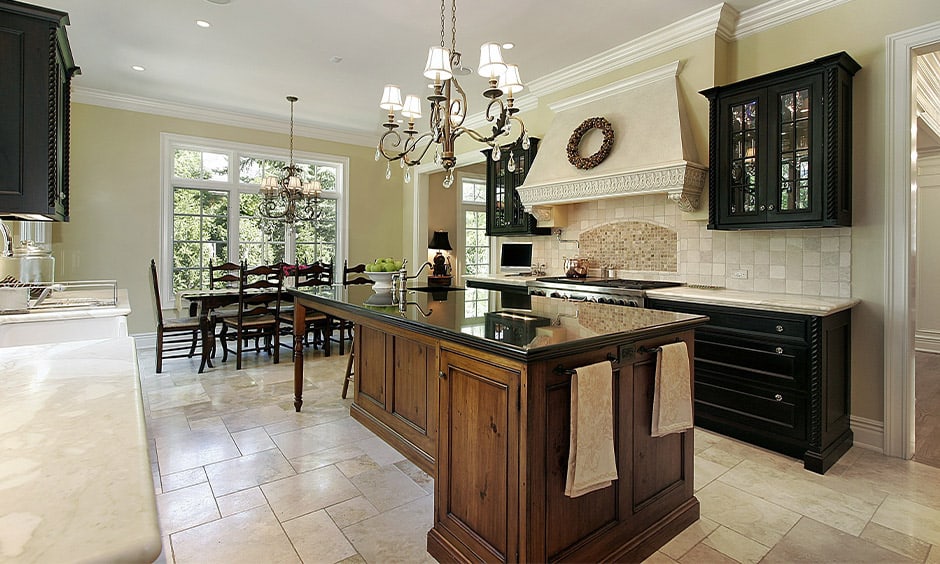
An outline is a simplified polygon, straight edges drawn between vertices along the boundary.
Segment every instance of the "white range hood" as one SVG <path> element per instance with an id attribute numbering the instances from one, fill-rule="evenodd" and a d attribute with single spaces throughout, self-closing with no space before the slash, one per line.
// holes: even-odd
<path id="1" fill-rule="evenodd" d="M 549 105 L 556 114 L 550 127 L 540 144 L 525 181 L 517 190 L 523 205 L 538 218 L 542 207 L 623 196 L 664 193 L 684 211 L 696 210 L 707 181 L 707 167 L 698 163 L 697 154 L 685 121 L 685 112 L 676 86 L 680 65 L 679 61 L 581 95 Z M 567 146 L 573 133 L 587 118 L 602 117 L 612 124 L 615 139 L 609 154 L 599 165 L 587 170 L 578 169 L 568 161 Z M 583 137 L 579 155 L 583 157 L 589 156 L 601 146 L 604 133 L 594 128 Z"/>

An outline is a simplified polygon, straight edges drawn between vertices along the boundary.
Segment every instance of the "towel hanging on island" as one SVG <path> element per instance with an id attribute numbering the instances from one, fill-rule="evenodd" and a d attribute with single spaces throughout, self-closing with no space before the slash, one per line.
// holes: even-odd
<path id="1" fill-rule="evenodd" d="M 652 412 L 651 435 L 657 437 L 693 428 L 693 415 L 691 377 L 688 350 L 685 341 L 661 346 L 657 354 Z"/>
<path id="2" fill-rule="evenodd" d="M 571 408 L 570 441 L 565 496 L 575 497 L 610 486 L 613 480 L 618 479 L 614 447 L 613 406 L 612 388 L 613 382 L 611 361 L 605 361 L 576 369 L 571 379 Z"/>

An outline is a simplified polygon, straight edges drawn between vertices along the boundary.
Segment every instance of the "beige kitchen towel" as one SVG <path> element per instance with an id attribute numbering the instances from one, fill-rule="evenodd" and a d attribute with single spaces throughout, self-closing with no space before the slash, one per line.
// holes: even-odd
<path id="1" fill-rule="evenodd" d="M 693 428 L 693 415 L 691 375 L 688 351 L 685 341 L 672 344 L 663 345 L 658 352 L 655 376 L 652 415 L 651 435 L 657 437 Z"/>
<path id="2" fill-rule="evenodd" d="M 565 495 L 575 497 L 610 486 L 617 476 L 614 440 L 612 394 L 613 377 L 611 362 L 605 361 L 576 369 L 571 381 L 571 408 L 570 443 Z"/>

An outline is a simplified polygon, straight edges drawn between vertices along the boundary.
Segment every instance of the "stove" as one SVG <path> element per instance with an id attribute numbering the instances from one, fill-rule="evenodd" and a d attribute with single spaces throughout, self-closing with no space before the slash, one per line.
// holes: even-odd
<path id="1" fill-rule="evenodd" d="M 590 278 L 546 277 L 527 282 L 528 293 L 532 295 L 541 296 L 577 301 L 586 301 L 643 308 L 646 290 L 680 286 L 681 282 L 600 278 Z"/>

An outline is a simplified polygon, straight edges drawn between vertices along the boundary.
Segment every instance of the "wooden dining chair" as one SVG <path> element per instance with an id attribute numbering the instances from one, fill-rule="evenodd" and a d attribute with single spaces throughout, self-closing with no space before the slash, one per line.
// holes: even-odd
<path id="1" fill-rule="evenodd" d="M 276 365 L 279 361 L 279 351 L 280 345 L 279 334 L 281 294 L 283 278 L 282 271 L 266 265 L 250 268 L 243 263 L 240 270 L 239 283 L 238 309 L 237 316 L 222 318 L 222 328 L 219 338 L 223 348 L 223 362 L 227 360 L 228 352 L 236 354 L 236 370 L 241 369 L 243 349 L 247 340 L 254 337 L 256 344 L 256 352 L 260 352 L 259 342 L 263 338 L 266 351 L 273 354 L 273 360 Z M 234 350 L 228 347 L 231 340 L 235 342 Z"/>
<path id="2" fill-rule="evenodd" d="M 360 264 L 350 267 L 349 268 L 347 260 L 344 260 L 343 269 L 343 278 L 342 282 L 344 286 L 364 284 L 373 284 L 373 281 L 364 275 L 362 276 L 356 276 L 359 274 L 363 274 L 366 272 L 365 268 L 366 264 Z"/>
<path id="3" fill-rule="evenodd" d="M 342 282 L 344 287 L 351 285 L 357 285 L 372 284 L 375 282 L 366 276 L 358 276 L 366 272 L 365 264 L 360 264 L 350 267 L 347 260 L 344 260 L 343 269 L 343 277 Z M 344 319 L 333 318 L 333 328 L 338 332 L 338 339 L 336 339 L 340 346 L 340 355 L 344 354 L 344 345 L 346 340 L 350 340 L 350 355 L 353 356 L 353 335 L 354 323 Z M 347 364 L 346 379 L 344 383 L 343 398 L 345 399 L 348 385 L 352 377 L 352 357 Z"/>
<path id="4" fill-rule="evenodd" d="M 332 265 L 316 262 L 310 265 L 294 265 L 294 288 L 300 290 L 323 286 L 332 286 Z M 309 336 L 313 334 L 313 346 L 322 345 L 326 356 L 329 356 L 330 329 L 331 321 L 329 317 L 323 313 L 312 309 L 307 309 L 305 315 L 305 322 L 304 339 L 305 345 L 310 346 Z M 285 334 L 293 331 L 293 311 L 281 313 L 280 318 L 283 325 Z"/>
<path id="5" fill-rule="evenodd" d="M 196 317 L 180 317 L 172 319 L 164 319 L 159 288 L 159 280 L 154 258 L 150 266 L 155 301 L 157 320 L 156 357 L 156 373 L 162 373 L 163 359 L 193 357 L 197 348 L 200 348 L 201 332 L 200 319 Z"/>

